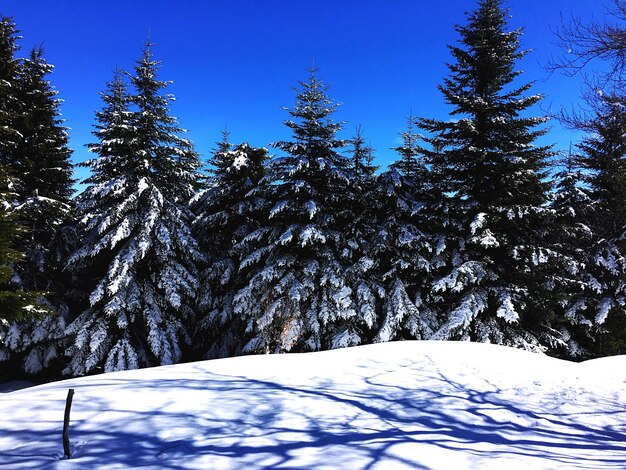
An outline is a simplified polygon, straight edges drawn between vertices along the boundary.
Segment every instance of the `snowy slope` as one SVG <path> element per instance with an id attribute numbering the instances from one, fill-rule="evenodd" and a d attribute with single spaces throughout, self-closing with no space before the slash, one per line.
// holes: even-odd
<path id="1" fill-rule="evenodd" d="M 553 469 L 576 468 L 626 469 L 626 355 L 577 364 L 494 345 L 426 341 L 381 344 L 317 353 L 243 357 L 101 375 L 43 385 L 0 395 L 0 468 L 111 469 L 115 468 L 204 469 L 302 468 L 389 469 L 395 468 L 478 469 Z M 69 387 L 75 388 L 70 437 L 75 459 L 62 461 L 61 429 L 66 394 Z"/>

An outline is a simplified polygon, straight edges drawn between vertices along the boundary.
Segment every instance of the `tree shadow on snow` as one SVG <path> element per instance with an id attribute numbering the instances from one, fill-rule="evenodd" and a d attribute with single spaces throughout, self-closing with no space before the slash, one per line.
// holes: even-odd
<path id="1" fill-rule="evenodd" d="M 521 396 L 486 382 L 471 388 L 443 374 L 432 364 L 416 361 L 404 366 L 409 377 L 401 386 L 389 379 L 383 363 L 376 364 L 376 373 L 345 378 L 345 383 L 321 379 L 309 384 L 287 380 L 278 382 L 210 373 L 199 367 L 194 379 L 165 378 L 148 382 L 129 379 L 117 380 L 106 377 L 84 386 L 90 397 L 87 403 L 80 401 L 81 391 L 77 386 L 71 437 L 77 468 L 108 468 L 125 465 L 134 467 L 149 466 L 167 469 L 196 468 L 200 462 L 204 468 L 314 468 L 309 462 L 322 462 L 325 468 L 373 468 L 380 464 L 424 468 L 425 454 L 434 450 L 449 450 L 467 453 L 469 459 L 494 458 L 539 458 L 543 466 L 558 468 L 626 468 L 626 427 L 594 426 L 575 405 L 576 414 L 567 414 L 558 395 L 542 397 L 541 410 L 554 409 L 549 413 L 538 411 Z M 0 450 L 0 467 L 16 469 L 44 465 L 62 456 L 59 423 L 37 423 L 37 429 L 47 428 L 51 431 L 12 431 L 11 438 L 26 445 L 12 450 Z M 131 405 L 122 410 L 114 397 L 91 398 L 99 386 L 104 384 L 120 393 L 145 395 L 145 402 L 136 410 Z M 605 410 L 623 410 L 622 403 L 604 403 Z"/>

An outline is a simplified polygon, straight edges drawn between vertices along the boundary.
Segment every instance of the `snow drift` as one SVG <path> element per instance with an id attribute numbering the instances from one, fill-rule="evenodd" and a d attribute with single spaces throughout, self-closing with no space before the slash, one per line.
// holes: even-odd
<path id="1" fill-rule="evenodd" d="M 242 357 L 106 374 L 58 382 L 0 395 L 0 467 L 14 469 L 39 468 L 81 469 L 148 468 L 170 469 L 313 468 L 385 469 L 396 468 L 536 468 L 626 468 L 626 355 L 577 364 L 519 350 L 485 344 L 420 341 L 387 343 L 316 353 Z M 61 430 L 67 388 L 75 388 L 70 436 L 73 459 L 63 460 Z"/>

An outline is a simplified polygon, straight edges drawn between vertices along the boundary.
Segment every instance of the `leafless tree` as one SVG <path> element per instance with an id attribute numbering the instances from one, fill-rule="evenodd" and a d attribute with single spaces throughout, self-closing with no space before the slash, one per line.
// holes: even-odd
<path id="1" fill-rule="evenodd" d="M 555 33 L 562 51 L 560 55 L 551 61 L 547 68 L 553 71 L 559 70 L 569 76 L 584 74 L 588 83 L 597 86 L 603 86 L 610 83 L 622 89 L 626 86 L 626 0 L 613 0 L 613 6 L 607 9 L 607 14 L 602 21 L 585 22 L 579 16 L 563 21 L 561 26 Z M 601 61 L 605 64 L 590 75 L 589 64 L 595 61 Z"/>

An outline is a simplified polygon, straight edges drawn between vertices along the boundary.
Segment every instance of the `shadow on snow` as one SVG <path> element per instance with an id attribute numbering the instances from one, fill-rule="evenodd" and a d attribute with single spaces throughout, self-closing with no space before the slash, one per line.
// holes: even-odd
<path id="1" fill-rule="evenodd" d="M 431 365 L 419 361 L 403 366 L 411 378 L 403 387 L 385 382 L 385 371 L 356 378 L 357 382 L 350 386 L 325 379 L 311 384 L 284 383 L 211 373 L 198 368 L 194 379 L 165 378 L 148 382 L 129 379 L 110 379 L 104 374 L 101 380 L 83 385 L 89 390 L 105 385 L 120 393 L 158 392 L 160 406 L 148 410 L 114 409 L 111 396 L 83 403 L 78 385 L 74 412 L 78 417 L 72 424 L 71 437 L 76 463 L 85 468 L 120 465 L 151 466 L 167 469 L 181 468 L 198 458 L 208 466 L 213 461 L 246 468 L 261 467 L 300 468 L 303 456 L 317 456 L 314 460 L 336 467 L 354 466 L 355 460 L 367 470 L 383 462 L 420 468 L 421 456 L 429 447 L 465 452 L 474 457 L 529 457 L 542 459 L 546 465 L 586 468 L 626 468 L 626 428 L 622 426 L 604 427 L 585 424 L 580 407 L 574 415 L 561 411 L 562 397 L 552 396 L 553 403 L 541 402 L 542 411 L 536 411 L 519 396 L 514 400 L 511 393 L 485 381 L 480 387 L 470 388 L 445 376 Z M 13 450 L 0 450 L 0 467 L 15 469 L 61 463 L 61 421 L 54 423 L 37 423 L 44 431 L 31 431 L 25 422 L 22 431 L 11 431 L 12 440 L 25 444 Z M 210 393 L 202 408 L 186 402 Z M 96 426 L 89 421 L 97 417 L 106 422 L 108 414 L 111 420 L 106 426 Z M 412 444 L 415 450 L 397 452 L 398 446 Z M 608 403 L 608 409 L 621 410 L 620 403 Z M 552 405 L 555 412 L 546 413 Z M 129 423 L 139 424 L 136 430 Z"/>

